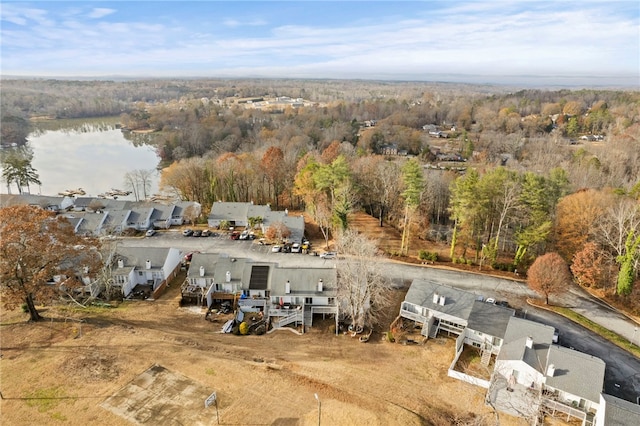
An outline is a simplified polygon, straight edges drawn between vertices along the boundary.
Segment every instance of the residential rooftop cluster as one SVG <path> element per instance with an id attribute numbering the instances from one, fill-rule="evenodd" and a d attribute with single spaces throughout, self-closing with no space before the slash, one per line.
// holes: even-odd
<path id="1" fill-rule="evenodd" d="M 605 370 L 605 362 L 598 358 L 554 343 L 555 328 L 540 323 L 517 317 L 513 309 L 489 303 L 472 293 L 423 279 L 416 279 L 412 283 L 401 306 L 400 317 L 414 324 L 425 339 L 434 338 L 442 333 L 456 337 L 456 351 L 448 375 L 486 389 L 486 401 L 499 410 L 517 416 L 522 416 L 535 423 L 542 412 L 562 416 L 583 425 L 640 425 L 640 406 L 603 393 Z M 480 363 L 491 371 L 489 380 L 458 371 L 455 367 L 466 345 L 475 348 L 480 352 Z"/>

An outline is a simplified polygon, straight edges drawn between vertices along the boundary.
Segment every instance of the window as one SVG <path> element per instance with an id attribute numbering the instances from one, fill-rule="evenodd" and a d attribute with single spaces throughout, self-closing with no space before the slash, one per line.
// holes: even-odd
<path id="1" fill-rule="evenodd" d="M 306 298 L 305 299 L 305 304 L 313 304 L 312 298 L 308 297 Z"/>

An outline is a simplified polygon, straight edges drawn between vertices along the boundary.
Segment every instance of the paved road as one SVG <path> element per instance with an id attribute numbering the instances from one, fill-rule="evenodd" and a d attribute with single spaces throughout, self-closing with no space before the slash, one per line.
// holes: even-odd
<path id="1" fill-rule="evenodd" d="M 560 344 L 603 359 L 607 363 L 604 389 L 606 393 L 634 402 L 640 395 L 640 360 L 597 335 L 566 319 L 550 312 L 538 309 L 526 304 L 526 297 L 536 296 L 525 284 L 520 281 L 447 269 L 405 264 L 391 261 L 379 264 L 383 274 L 391 279 L 396 288 L 406 288 L 414 278 L 428 279 L 499 300 L 507 300 L 526 318 L 553 326 L 560 330 Z M 145 238 L 126 238 L 117 241 L 124 246 L 152 247 L 175 247 L 185 252 L 194 251 L 227 253 L 231 256 L 246 257 L 259 261 L 267 261 L 276 262 L 283 266 L 318 267 L 332 266 L 340 260 L 325 260 L 316 256 L 282 253 L 271 253 L 271 246 L 262 246 L 249 241 L 234 241 L 225 236 L 201 238 L 183 237 L 178 230 L 159 231 L 156 236 Z M 636 344 L 640 344 L 640 326 L 578 288 L 574 288 L 562 298 L 563 304 L 571 306 L 574 310 L 595 322 L 625 337 Z"/>

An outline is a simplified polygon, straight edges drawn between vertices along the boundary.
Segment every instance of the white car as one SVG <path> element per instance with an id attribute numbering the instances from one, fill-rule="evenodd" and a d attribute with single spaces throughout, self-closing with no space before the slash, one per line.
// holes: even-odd
<path id="1" fill-rule="evenodd" d="M 301 251 L 302 249 L 300 244 L 296 243 L 294 243 L 291 248 L 291 253 L 301 253 Z"/>
<path id="2" fill-rule="evenodd" d="M 156 234 L 156 231 L 154 229 L 150 229 L 146 231 L 146 237 L 150 237 Z"/>
<path id="3" fill-rule="evenodd" d="M 559 339 L 559 331 L 556 329 L 555 328 L 553 335 L 552 342 L 554 343 L 558 343 Z"/>
<path id="4" fill-rule="evenodd" d="M 271 250 L 272 252 L 276 253 L 281 251 L 282 247 L 278 245 L 274 245 Z"/>
<path id="5" fill-rule="evenodd" d="M 320 257 L 324 259 L 335 259 L 337 256 L 338 255 L 334 252 L 325 252 L 321 254 L 320 253 Z"/>

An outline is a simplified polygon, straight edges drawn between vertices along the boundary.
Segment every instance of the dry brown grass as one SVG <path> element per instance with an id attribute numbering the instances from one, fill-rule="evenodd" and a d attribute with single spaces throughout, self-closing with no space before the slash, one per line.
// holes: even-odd
<path id="1" fill-rule="evenodd" d="M 178 286 L 171 286 L 169 292 L 156 302 L 127 302 L 114 309 L 94 308 L 85 311 L 50 307 L 42 311 L 47 320 L 36 324 L 26 323 L 26 314 L 2 310 L 0 317 L 2 399 L 0 403 L 3 425 L 54 424 L 84 425 L 89 424 L 125 425 L 127 421 L 100 407 L 101 403 L 155 363 L 188 377 L 207 388 L 218 391 L 222 424 L 284 424 L 311 425 L 317 422 L 317 407 L 314 393 L 318 393 L 322 401 L 322 424 L 359 425 L 440 425 L 471 422 L 490 423 L 493 415 L 483 402 L 484 390 L 447 378 L 446 371 L 453 355 L 453 341 L 439 339 L 422 346 L 406 346 L 383 342 L 380 333 L 364 344 L 346 335 L 335 336 L 325 328 L 318 327 L 301 336 L 283 332 L 260 336 L 239 336 L 218 334 L 224 320 L 206 321 L 192 309 L 178 308 Z"/>
<path id="2" fill-rule="evenodd" d="M 114 309 L 96 308 L 85 310 L 51 307 L 42 310 L 45 321 L 34 324 L 26 323 L 26 315 L 20 312 L 0 311 L 0 375 L 4 399 L 0 403 L 3 424 L 19 425 L 44 424 L 84 425 L 89 424 L 126 425 L 127 421 L 100 407 L 101 403 L 155 363 L 218 392 L 222 424 L 314 425 L 317 421 L 316 392 L 322 400 L 322 425 L 412 425 L 493 424 L 495 415 L 484 403 L 484 390 L 446 377 L 453 355 L 453 341 L 446 339 L 431 340 L 425 345 L 404 345 L 385 342 L 383 336 L 384 327 L 374 333 L 367 344 L 345 335 L 336 336 L 329 331 L 330 320 L 324 327 L 315 327 L 302 336 L 282 331 L 262 336 L 236 336 L 219 334 L 225 318 L 214 318 L 214 322 L 204 321 L 204 312 L 191 308 L 179 308 L 179 279 L 166 294 L 156 301 L 126 302 Z M 352 223 L 392 247 L 400 238 L 390 226 L 379 229 L 374 218 L 356 215 Z M 404 293 L 398 292 L 392 309 L 385 320 L 387 327 L 396 317 Z M 501 425 L 522 424 L 518 419 L 501 416 Z M 315 233 L 315 246 L 319 247 L 323 240 Z"/>

